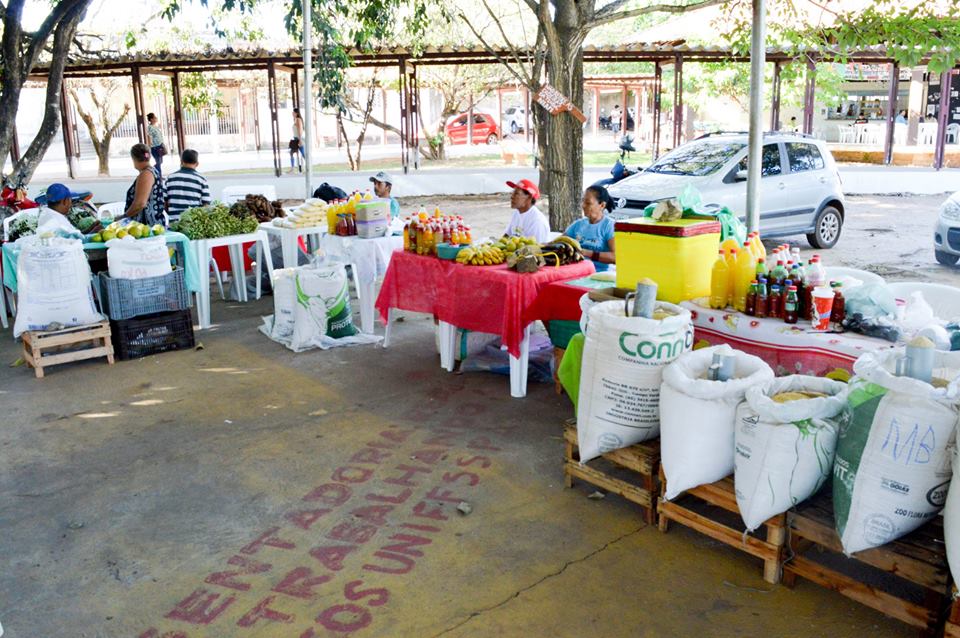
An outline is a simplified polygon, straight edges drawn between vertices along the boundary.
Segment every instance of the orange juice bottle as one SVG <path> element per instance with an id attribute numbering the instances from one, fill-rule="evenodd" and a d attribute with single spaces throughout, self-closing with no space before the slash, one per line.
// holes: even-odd
<path id="1" fill-rule="evenodd" d="M 437 219 L 441 218 L 441 211 L 439 207 L 440 206 L 435 207 L 433 218 Z"/>
<path id="2" fill-rule="evenodd" d="M 429 224 L 424 225 L 424 231 L 421 237 L 423 244 L 423 252 L 420 254 L 428 255 L 434 253 L 434 235 L 432 226 Z"/>
<path id="3" fill-rule="evenodd" d="M 711 274 L 711 291 L 709 303 L 711 308 L 720 309 L 726 308 L 729 294 L 729 286 L 730 276 L 729 269 L 724 251 L 722 249 L 718 251 L 718 257 L 714 264 Z"/>
<path id="4" fill-rule="evenodd" d="M 328 225 L 328 233 L 331 235 L 336 235 L 336 229 L 337 219 L 336 206 L 332 203 L 327 206 L 326 212 L 326 216 Z"/>
<path id="5" fill-rule="evenodd" d="M 365 192 L 363 198 L 364 201 L 369 201 L 373 199 L 373 195 L 370 189 L 368 187 Z"/>
<path id="6" fill-rule="evenodd" d="M 745 242 L 740 250 L 738 251 L 735 263 L 734 280 L 734 306 L 737 311 L 745 313 L 747 297 L 751 281 L 756 277 L 756 262 L 749 248 L 749 244 Z"/>
<path id="7" fill-rule="evenodd" d="M 403 240 L 403 251 L 410 251 L 410 237 L 409 239 L 410 222 L 409 218 L 407 218 L 404 225 L 402 234 Z"/>
<path id="8" fill-rule="evenodd" d="M 727 306 L 734 306 L 734 283 L 735 279 L 736 263 L 738 248 L 734 247 L 728 247 L 724 250 L 723 246 L 728 242 L 725 241 L 721 246 L 721 250 L 723 250 L 727 266 L 728 278 L 728 287 Z"/>
<path id="9" fill-rule="evenodd" d="M 756 250 L 754 251 L 758 258 L 762 257 L 766 259 L 766 250 L 762 242 L 759 232 L 754 232 L 753 244 Z"/>
<path id="10" fill-rule="evenodd" d="M 472 244 L 472 235 L 470 226 L 466 225 L 464 228 L 464 244 Z"/>

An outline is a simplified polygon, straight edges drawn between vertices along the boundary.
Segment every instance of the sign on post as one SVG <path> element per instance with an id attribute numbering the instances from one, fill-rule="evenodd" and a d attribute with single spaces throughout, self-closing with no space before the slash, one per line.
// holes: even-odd
<path id="1" fill-rule="evenodd" d="M 563 112 L 568 112 L 574 117 L 582 123 L 586 123 L 586 116 L 565 96 L 555 88 L 548 84 L 544 84 L 534 96 L 534 101 L 552 114 L 551 115 L 556 116 Z"/>

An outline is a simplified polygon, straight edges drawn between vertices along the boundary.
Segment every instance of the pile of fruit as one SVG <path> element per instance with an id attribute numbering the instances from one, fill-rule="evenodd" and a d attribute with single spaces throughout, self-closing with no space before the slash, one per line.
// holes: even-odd
<path id="1" fill-rule="evenodd" d="M 139 239 L 164 234 L 165 230 L 163 226 L 159 224 L 152 227 L 136 222 L 132 222 L 122 227 L 119 222 L 113 222 L 104 230 L 91 236 L 88 241 L 92 243 L 103 243 L 115 239 L 123 239 L 128 236 L 134 239 Z"/>
<path id="2" fill-rule="evenodd" d="M 231 209 L 223 203 L 217 202 L 210 205 L 189 209 L 182 214 L 180 220 L 172 225 L 170 229 L 182 233 L 192 240 L 214 238 L 255 232 L 258 228 L 257 218 L 247 210 L 244 216 L 244 209 L 236 209 L 242 216 L 231 214 Z"/>
<path id="3" fill-rule="evenodd" d="M 512 253 L 525 246 L 534 246 L 539 244 L 534 237 L 512 237 L 501 237 L 493 244 L 502 251 L 507 254 Z"/>
<path id="4" fill-rule="evenodd" d="M 466 247 L 458 253 L 456 259 L 457 263 L 476 266 L 495 265 L 503 263 L 507 257 L 500 248 L 493 244 L 482 244 L 477 246 Z"/>
<path id="5" fill-rule="evenodd" d="M 566 236 L 562 235 L 551 241 L 540 246 L 545 261 L 545 265 L 550 266 L 564 265 L 579 262 L 583 260 L 582 249 L 578 241 Z"/>

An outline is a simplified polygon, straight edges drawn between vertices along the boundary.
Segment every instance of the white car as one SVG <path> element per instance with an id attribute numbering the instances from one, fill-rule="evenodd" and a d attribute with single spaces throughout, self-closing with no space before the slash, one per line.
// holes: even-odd
<path id="1" fill-rule="evenodd" d="M 805 234 L 811 245 L 817 248 L 832 248 L 839 239 L 844 219 L 845 207 L 840 178 L 835 162 L 824 141 L 794 133 L 769 133 L 764 136 L 760 198 L 760 231 L 764 237 Z M 649 203 L 678 196 L 685 187 L 692 186 L 700 192 L 704 206 L 726 207 L 744 219 L 746 211 L 746 178 L 748 137 L 745 133 L 707 135 L 674 149 L 645 170 L 607 187 L 619 207 L 611 214 L 614 219 L 637 218 Z"/>
<path id="2" fill-rule="evenodd" d="M 512 134 L 516 134 L 527 127 L 527 114 L 524 107 L 511 106 L 504 111 L 503 118 L 503 127 Z"/>

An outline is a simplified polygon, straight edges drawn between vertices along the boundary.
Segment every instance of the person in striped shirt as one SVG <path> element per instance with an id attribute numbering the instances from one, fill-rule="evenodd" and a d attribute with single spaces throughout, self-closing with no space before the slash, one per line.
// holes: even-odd
<path id="1" fill-rule="evenodd" d="M 186 148 L 181 155 L 181 168 L 167 177 L 166 181 L 167 199 L 167 211 L 171 222 L 178 220 L 181 214 L 187 209 L 210 204 L 211 199 L 208 181 L 196 170 L 199 164 L 198 151 Z"/>

